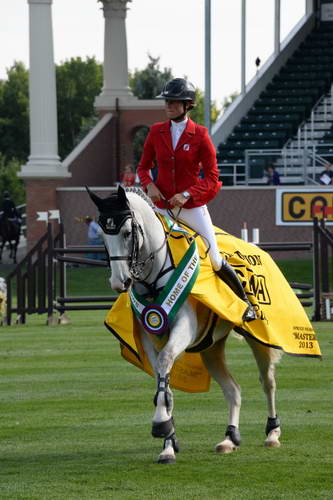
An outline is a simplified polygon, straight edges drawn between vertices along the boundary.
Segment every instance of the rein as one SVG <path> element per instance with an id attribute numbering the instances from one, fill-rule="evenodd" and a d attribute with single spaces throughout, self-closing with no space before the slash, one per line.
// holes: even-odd
<path id="1" fill-rule="evenodd" d="M 134 212 L 129 208 L 119 211 L 115 210 L 106 212 L 100 212 L 100 216 L 98 222 L 105 234 L 114 235 L 119 234 L 121 228 L 127 219 L 131 219 L 132 247 L 131 254 L 123 256 L 109 256 L 109 261 L 129 261 L 129 271 L 132 279 L 146 287 L 154 297 L 159 290 L 156 285 L 159 279 L 174 268 L 172 266 L 164 270 L 168 255 L 167 251 L 164 262 L 153 284 L 147 283 L 147 280 L 151 274 L 153 269 L 153 264 L 147 274 L 144 278 L 140 278 L 146 265 L 154 262 L 155 255 L 159 253 L 167 243 L 176 222 L 175 218 L 171 227 L 165 235 L 163 243 L 154 251 L 149 254 L 147 258 L 143 260 L 139 260 L 139 233 L 141 233 L 142 238 L 145 239 L 144 231 L 136 219 Z"/>

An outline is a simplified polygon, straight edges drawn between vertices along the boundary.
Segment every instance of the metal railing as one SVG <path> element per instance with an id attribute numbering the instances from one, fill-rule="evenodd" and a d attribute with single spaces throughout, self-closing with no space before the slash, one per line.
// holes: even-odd
<path id="1" fill-rule="evenodd" d="M 314 287 L 314 309 L 313 320 L 318 321 L 332 318 L 332 306 L 333 296 L 329 276 L 329 257 L 333 258 L 333 234 L 327 229 L 324 217 L 320 220 L 316 217 L 313 218 L 313 265 Z M 325 304 L 323 304 L 323 299 L 325 300 Z M 325 310 L 323 310 L 323 306 L 325 306 Z"/>
<path id="2" fill-rule="evenodd" d="M 97 260 L 76 255 L 98 253 L 105 254 L 105 246 L 78 246 L 66 247 L 64 230 L 62 223 L 58 234 L 54 235 L 50 222 L 47 227 L 47 231 L 21 261 L 6 278 L 7 292 L 7 307 L 5 324 L 9 325 L 13 324 L 13 314 L 16 313 L 16 323 L 25 323 L 27 314 L 47 314 L 47 322 L 50 326 L 54 321 L 54 313 L 58 312 L 61 316 L 64 312 L 71 310 L 108 310 L 115 300 L 115 296 L 69 297 L 66 292 L 66 263 L 100 266 L 108 267 L 108 260 Z"/>
<path id="3" fill-rule="evenodd" d="M 218 163 L 218 168 L 220 173 L 219 176 L 220 180 L 225 178 L 229 178 L 232 180 L 232 184 L 235 185 L 245 184 L 245 163 L 235 163 L 232 162 L 228 163 Z M 232 169 L 232 172 L 224 171 L 224 169 L 228 170 Z"/>
<path id="4" fill-rule="evenodd" d="M 262 169 L 262 174 L 259 178 L 253 175 L 253 159 L 269 159 L 272 164 L 278 169 L 280 175 L 285 178 L 285 184 L 288 179 L 292 182 L 303 183 L 307 185 L 319 185 L 318 177 L 325 164 L 333 158 L 333 143 L 325 143 L 321 144 L 315 144 L 299 150 L 296 148 L 291 149 L 285 148 L 280 149 L 254 150 L 256 149 L 245 150 L 245 184 L 248 185 L 252 183 L 261 183 L 264 175 L 264 166 Z M 332 151 L 321 153 L 323 148 L 331 149 Z M 282 161 L 278 165 L 278 160 Z M 270 162 L 267 160 L 267 164 Z"/>

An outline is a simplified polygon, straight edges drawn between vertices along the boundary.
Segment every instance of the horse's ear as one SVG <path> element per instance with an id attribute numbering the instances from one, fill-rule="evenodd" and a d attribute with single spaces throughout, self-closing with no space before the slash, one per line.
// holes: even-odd
<path id="1" fill-rule="evenodd" d="M 119 184 L 117 194 L 119 202 L 123 203 L 122 204 L 127 206 L 128 205 L 128 201 L 126 195 L 126 193 L 123 187 Z"/>
<path id="2" fill-rule="evenodd" d="M 99 197 L 94 193 L 90 190 L 88 186 L 85 186 L 86 189 L 91 199 L 98 208 L 100 208 L 102 200 L 100 197 Z"/>

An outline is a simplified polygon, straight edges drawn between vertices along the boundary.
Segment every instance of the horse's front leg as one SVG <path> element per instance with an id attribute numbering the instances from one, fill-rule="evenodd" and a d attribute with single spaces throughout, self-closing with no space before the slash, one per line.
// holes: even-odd
<path id="1" fill-rule="evenodd" d="M 152 436 L 157 437 L 164 438 L 164 446 L 158 460 L 159 463 L 171 463 L 175 462 L 175 452 L 179 451 L 178 443 L 176 439 L 174 421 L 172 416 L 173 406 L 173 396 L 169 384 L 170 373 L 173 365 L 176 359 L 195 339 L 197 328 L 197 323 L 196 316 L 192 308 L 189 304 L 185 304 L 180 310 L 170 332 L 169 339 L 163 350 L 159 353 L 156 363 L 157 390 L 154 398 L 155 410 L 152 425 Z"/>

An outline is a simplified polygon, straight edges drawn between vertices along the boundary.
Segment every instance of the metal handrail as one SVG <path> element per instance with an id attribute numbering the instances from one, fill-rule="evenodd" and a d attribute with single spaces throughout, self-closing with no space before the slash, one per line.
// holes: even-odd
<path id="1" fill-rule="evenodd" d="M 237 177 L 244 177 L 244 181 L 246 179 L 246 175 L 245 172 L 237 172 L 237 167 L 244 167 L 245 170 L 245 163 L 237 163 L 231 162 L 229 163 L 218 163 L 218 167 L 220 172 L 220 176 L 227 177 L 232 177 L 233 179 L 233 185 L 237 185 Z M 224 168 L 222 167 L 232 167 L 234 172 L 230 173 L 223 173 L 222 169 Z"/>

